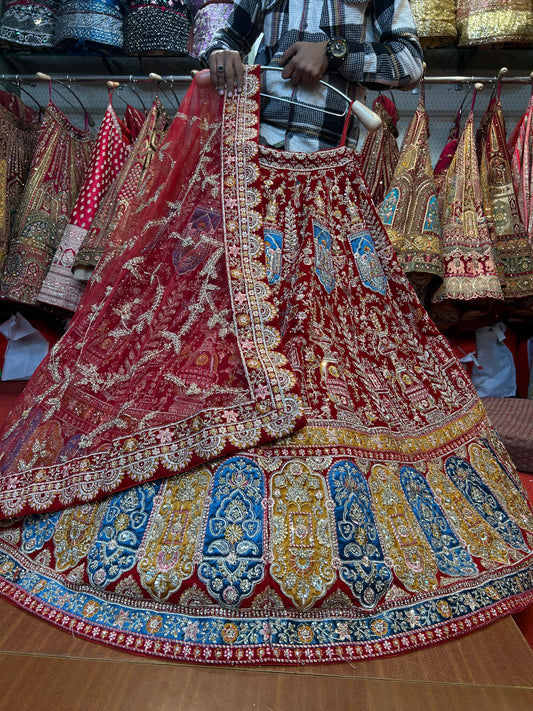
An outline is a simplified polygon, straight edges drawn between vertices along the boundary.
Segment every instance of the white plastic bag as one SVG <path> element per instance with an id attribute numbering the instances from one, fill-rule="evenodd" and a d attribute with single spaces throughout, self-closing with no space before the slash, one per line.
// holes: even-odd
<path id="1" fill-rule="evenodd" d="M 16 380 L 25 380 L 29 379 L 48 352 L 49 343 L 21 314 L 16 313 L 0 326 L 0 332 L 8 341 L 5 353 L 1 381 Z"/>
<path id="2" fill-rule="evenodd" d="M 516 397 L 517 386 L 516 377 L 516 368 L 513 355 L 505 343 L 505 333 L 507 328 L 504 323 L 500 322 L 493 325 L 476 330 L 476 356 L 479 366 L 473 368 L 471 378 L 479 397 Z"/>

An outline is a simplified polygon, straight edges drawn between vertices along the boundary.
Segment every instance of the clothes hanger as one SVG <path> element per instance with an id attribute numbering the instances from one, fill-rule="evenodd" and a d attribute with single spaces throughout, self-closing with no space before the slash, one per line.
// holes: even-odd
<path id="1" fill-rule="evenodd" d="M 91 116 L 79 98 L 69 85 L 58 79 L 54 79 L 50 76 L 42 72 L 36 72 L 36 78 L 40 80 L 48 81 L 51 87 L 52 80 L 64 87 L 68 91 L 69 91 L 76 100 L 83 111 L 86 120 L 89 126 L 94 127 L 95 125 L 94 119 Z M 58 91 L 56 86 L 56 90 L 66 103 L 67 103 L 73 108 L 77 108 L 65 95 Z"/>
<path id="2" fill-rule="evenodd" d="M 368 131 L 374 132 L 381 126 L 382 122 L 380 117 L 359 100 L 353 100 L 336 87 L 320 79 L 320 83 L 334 92 L 346 101 L 347 105 L 343 112 L 335 112 L 323 108 L 281 97 L 277 97 L 263 92 L 261 92 L 261 96 L 274 99 L 282 102 L 304 107 L 330 115 L 341 118 L 345 117 L 349 111 L 353 114 Z M 209 70 L 205 69 L 194 73 L 194 78 L 198 85 L 202 87 L 209 86 L 211 82 Z M 282 72 L 284 67 L 280 67 L 260 66 L 261 70 Z"/>
<path id="3" fill-rule="evenodd" d="M 174 90 L 172 83 L 167 80 L 168 79 L 163 79 L 160 75 L 153 72 L 149 74 L 149 79 L 157 82 L 156 96 L 160 89 L 160 83 L 162 82 L 170 84 L 170 90 L 172 93 L 176 102 L 176 108 L 179 108 L 181 102 L 180 101 Z M 168 98 L 165 93 L 165 97 L 168 101 Z"/>
<path id="4" fill-rule="evenodd" d="M 19 76 L 17 74 L 16 78 L 17 88 L 20 94 L 21 92 L 28 96 L 37 106 L 39 110 L 40 117 L 44 116 L 45 109 L 33 96 L 30 92 L 23 87 Z"/>
<path id="5" fill-rule="evenodd" d="M 132 93 L 136 96 L 140 103 L 143 111 L 146 115 L 147 113 L 147 109 L 142 97 L 135 87 L 135 80 L 132 75 L 130 75 L 128 87 Z"/>

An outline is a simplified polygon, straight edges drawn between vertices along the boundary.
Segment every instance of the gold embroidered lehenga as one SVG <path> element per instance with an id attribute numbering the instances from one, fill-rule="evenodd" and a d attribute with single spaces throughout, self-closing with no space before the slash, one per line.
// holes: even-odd
<path id="1" fill-rule="evenodd" d="M 533 516 L 515 471 L 461 365 L 420 304 L 402 272 L 362 178 L 357 154 L 347 147 L 297 155 L 258 145 L 259 69 L 248 67 L 241 97 L 223 99 L 211 88 L 191 87 L 153 162 L 149 174 L 120 229 L 137 236 L 122 255 L 96 270 L 67 333 L 33 377 L 1 433 L 0 484 L 0 594 L 70 633 L 139 653 L 205 664 L 334 662 L 389 655 L 427 646 L 474 630 L 533 602 Z"/>

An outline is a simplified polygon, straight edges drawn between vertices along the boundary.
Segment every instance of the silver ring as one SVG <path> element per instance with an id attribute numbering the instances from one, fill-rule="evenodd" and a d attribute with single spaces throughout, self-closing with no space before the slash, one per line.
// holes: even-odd
<path id="1" fill-rule="evenodd" d="M 223 72 L 225 68 L 224 69 L 224 65 L 218 65 L 217 70 L 217 71 L 222 72 Z"/>

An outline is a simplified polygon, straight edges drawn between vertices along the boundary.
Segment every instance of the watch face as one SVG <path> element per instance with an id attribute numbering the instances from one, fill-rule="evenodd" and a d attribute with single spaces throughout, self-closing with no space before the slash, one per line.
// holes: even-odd
<path id="1" fill-rule="evenodd" d="M 329 44 L 329 51 L 332 56 L 336 58 L 342 58 L 346 55 L 347 51 L 346 43 L 342 38 L 337 38 L 332 40 Z"/>

